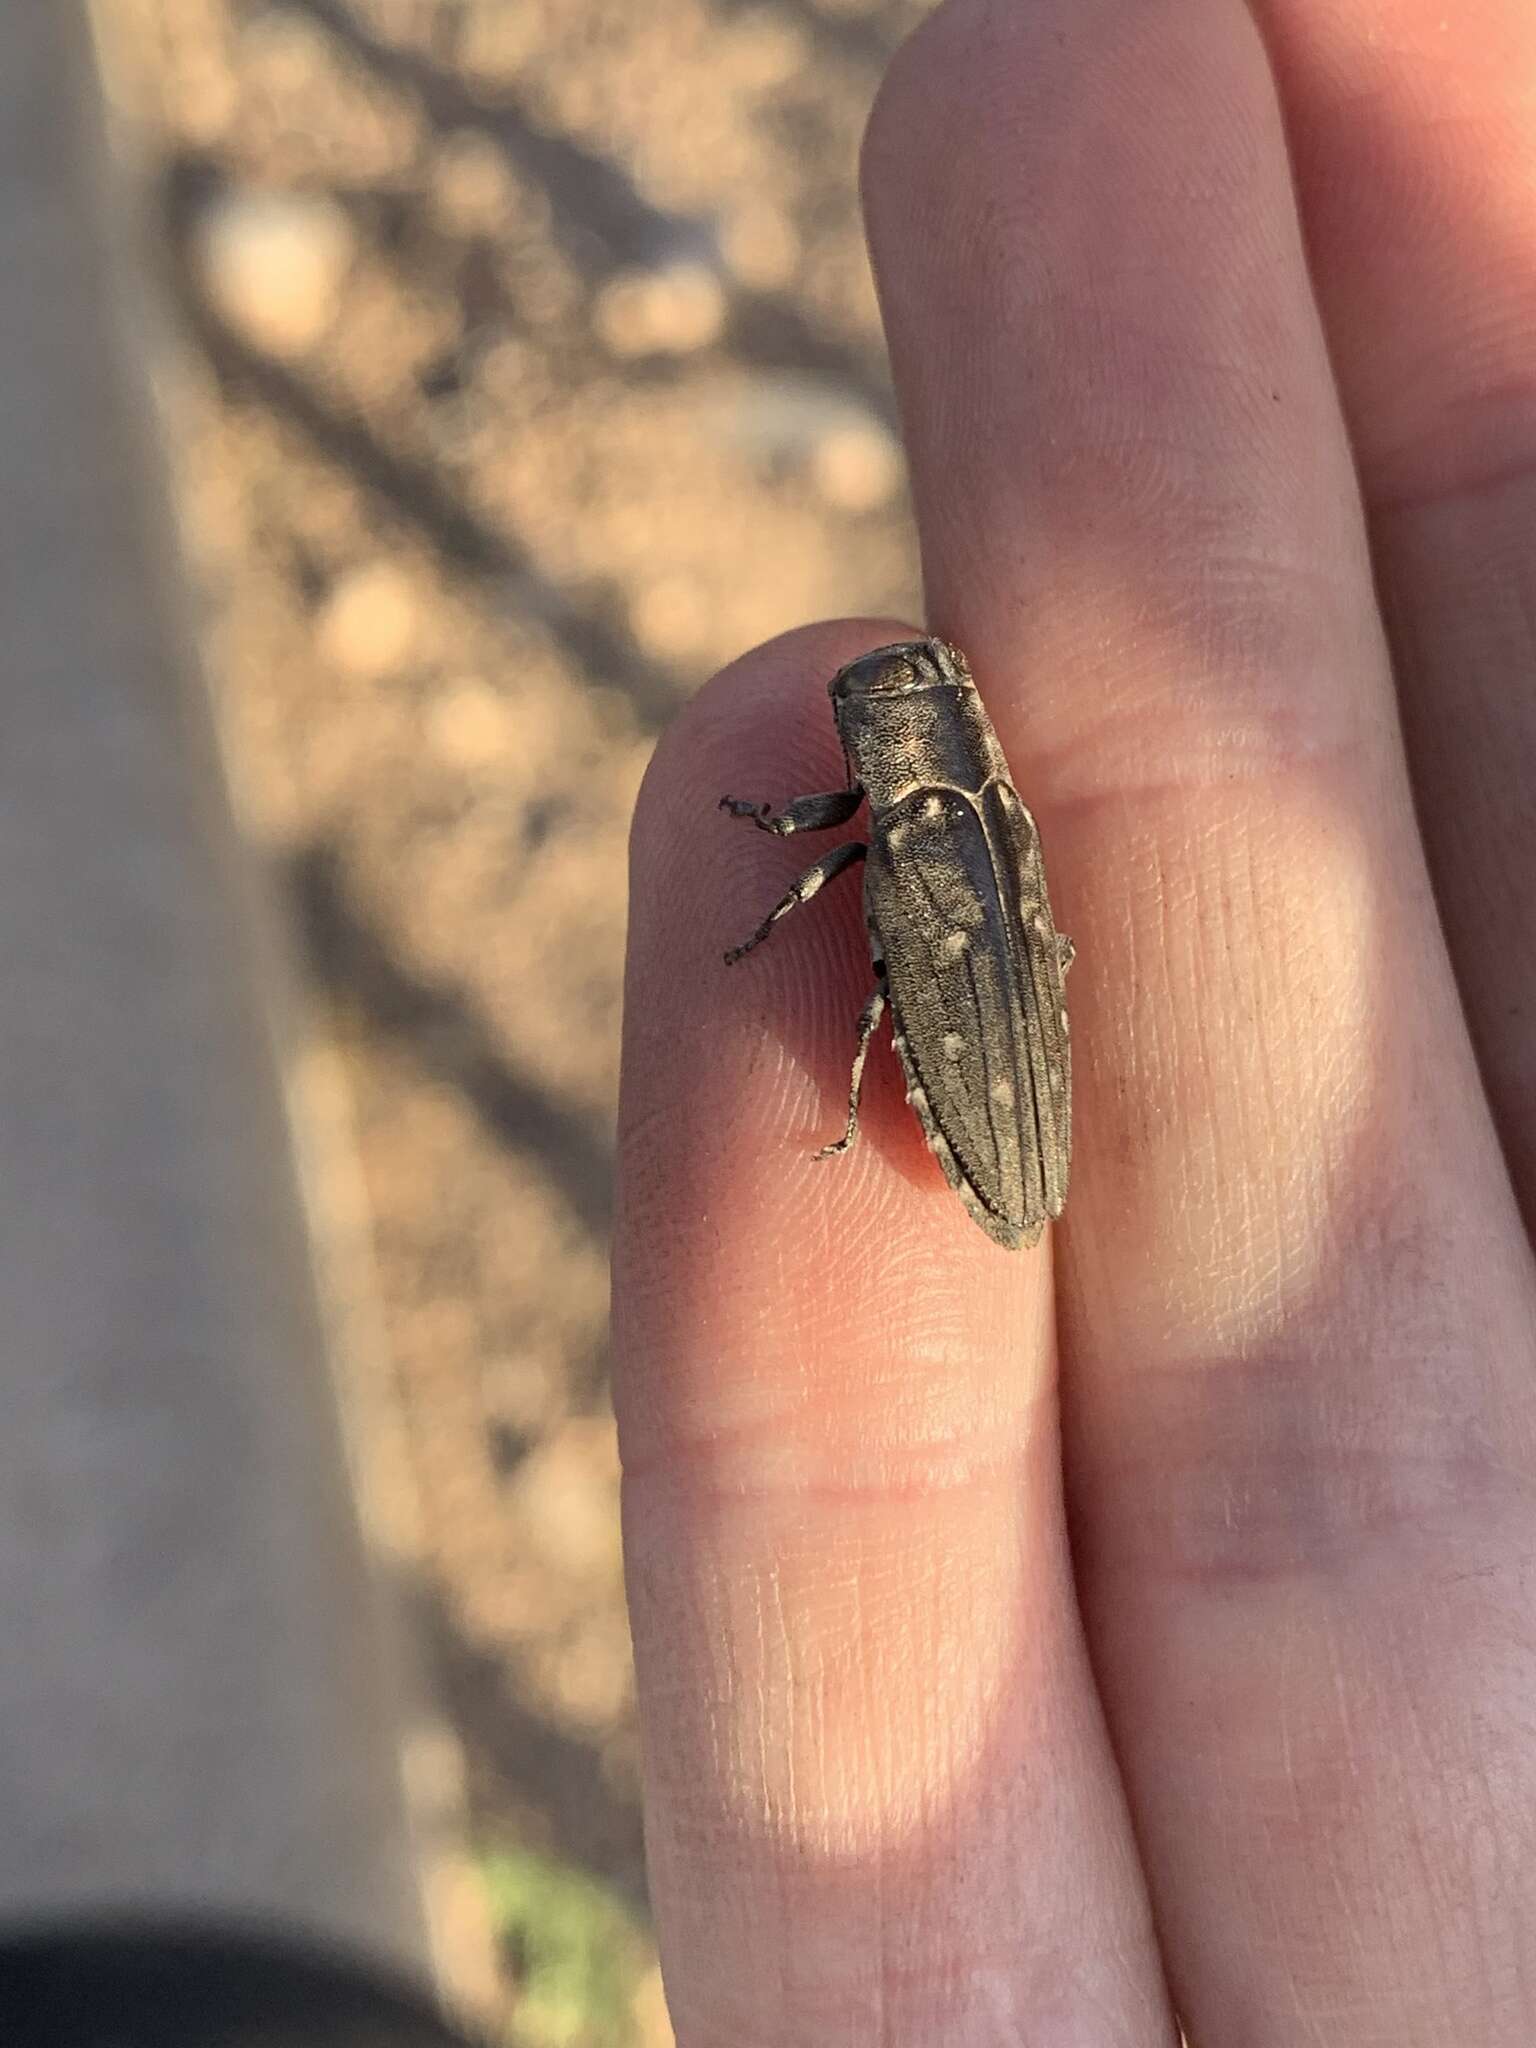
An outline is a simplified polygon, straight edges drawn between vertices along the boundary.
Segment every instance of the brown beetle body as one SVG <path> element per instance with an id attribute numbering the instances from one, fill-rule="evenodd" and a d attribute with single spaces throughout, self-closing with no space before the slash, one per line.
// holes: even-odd
<path id="1" fill-rule="evenodd" d="M 964 658 L 946 643 L 930 639 L 883 647 L 844 667 L 828 687 L 851 773 L 847 790 L 798 800 L 777 814 L 730 798 L 722 806 L 781 835 L 840 824 L 866 799 L 872 816 L 869 843 L 841 845 L 808 871 L 732 959 L 759 943 L 778 919 L 859 858 L 865 859 L 864 907 L 878 984 L 861 1017 L 847 1130 L 827 1152 L 844 1151 L 856 1135 L 858 1095 L 867 1046 L 887 1000 L 912 1105 L 947 1178 L 986 1234 L 1007 1248 L 1034 1244 L 1065 1203 L 1071 1147 L 1070 1048 L 1063 982 L 1073 949 L 1053 926 L 1037 829 L 1021 800 Z"/>

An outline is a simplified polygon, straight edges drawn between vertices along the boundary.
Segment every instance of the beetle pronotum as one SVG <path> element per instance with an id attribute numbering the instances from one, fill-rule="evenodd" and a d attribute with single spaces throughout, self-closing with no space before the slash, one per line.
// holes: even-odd
<path id="1" fill-rule="evenodd" d="M 882 647 L 844 666 L 828 685 L 834 717 L 850 768 L 846 789 L 796 799 L 781 809 L 725 796 L 721 808 L 779 836 L 834 828 L 869 802 L 870 840 L 840 844 L 805 871 L 746 941 L 724 956 L 731 965 L 767 938 L 776 923 L 851 865 L 865 861 L 864 906 L 877 983 L 859 1018 L 845 1133 L 816 1156 L 842 1154 L 857 1135 L 859 1096 L 869 1044 L 887 1003 L 912 1106 L 951 1186 L 987 1235 L 1005 1248 L 1033 1245 L 1064 1204 L 1071 1155 L 1070 1050 L 1063 981 L 1074 950 L 1053 924 L 1035 821 L 1019 797 L 965 659 L 942 640 L 924 639 Z"/>

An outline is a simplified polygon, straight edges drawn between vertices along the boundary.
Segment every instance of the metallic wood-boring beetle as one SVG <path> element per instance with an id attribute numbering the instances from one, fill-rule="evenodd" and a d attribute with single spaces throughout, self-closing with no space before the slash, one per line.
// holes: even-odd
<path id="1" fill-rule="evenodd" d="M 941 640 L 926 638 L 879 648 L 842 667 L 827 686 L 850 777 L 844 790 L 798 798 L 781 809 L 725 796 L 719 807 L 781 837 L 839 826 L 869 801 L 870 841 L 841 844 L 807 869 L 747 940 L 724 956 L 731 965 L 767 938 L 776 922 L 853 864 L 865 860 L 864 907 L 877 983 L 859 1018 L 846 1131 L 817 1158 L 846 1152 L 856 1136 L 860 1090 L 868 1047 L 887 1002 L 912 1106 L 951 1186 L 988 1237 L 1008 1249 L 1033 1244 L 1064 1205 L 1071 1154 L 1070 1051 L 1063 982 L 1074 948 L 1053 926 L 1035 820 L 1021 801 L 963 655 Z"/>

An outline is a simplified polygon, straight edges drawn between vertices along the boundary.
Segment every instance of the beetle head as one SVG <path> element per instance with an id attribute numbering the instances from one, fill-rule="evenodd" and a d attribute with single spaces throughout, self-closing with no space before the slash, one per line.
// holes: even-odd
<path id="1" fill-rule="evenodd" d="M 970 686 L 971 680 L 967 665 L 958 651 L 940 640 L 930 638 L 891 644 L 864 654 L 839 670 L 827 686 L 835 707 L 851 699 L 905 694 L 938 686 Z"/>

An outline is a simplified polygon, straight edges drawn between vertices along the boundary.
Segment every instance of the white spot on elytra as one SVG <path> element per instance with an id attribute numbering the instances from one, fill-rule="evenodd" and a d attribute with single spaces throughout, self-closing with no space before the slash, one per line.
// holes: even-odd
<path id="1" fill-rule="evenodd" d="M 930 796 L 925 802 L 923 808 L 924 815 L 930 819 L 936 819 L 942 816 L 944 807 L 941 799 L 936 796 Z"/>
<path id="2" fill-rule="evenodd" d="M 1062 1036 L 1065 1037 L 1069 1035 L 1069 1021 L 1067 1011 L 1063 1008 L 1059 1014 L 1059 1025 Z"/>
<path id="3" fill-rule="evenodd" d="M 963 1056 L 965 1049 L 965 1041 L 958 1033 L 948 1032 L 943 1037 L 943 1049 L 946 1057 L 954 1062 Z"/>
<path id="4" fill-rule="evenodd" d="M 1007 1080 L 1000 1080 L 991 1087 L 991 1098 L 1000 1106 L 1006 1108 L 1012 1107 L 1014 1100 L 1014 1091 L 1012 1086 Z"/>
<path id="5" fill-rule="evenodd" d="M 951 957 L 957 957 L 965 952 L 971 942 L 968 933 L 957 929 L 947 933 L 944 943 L 945 950 Z"/>

